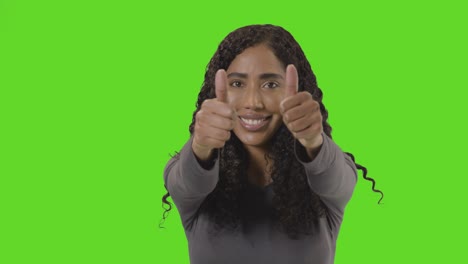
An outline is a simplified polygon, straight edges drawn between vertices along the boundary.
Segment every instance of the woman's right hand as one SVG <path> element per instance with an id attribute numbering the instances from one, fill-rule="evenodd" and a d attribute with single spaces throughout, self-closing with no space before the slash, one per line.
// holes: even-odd
<path id="1" fill-rule="evenodd" d="M 201 161 L 206 161 L 210 160 L 213 150 L 224 146 L 225 142 L 229 140 L 236 116 L 235 111 L 227 104 L 227 78 L 225 70 L 222 69 L 217 71 L 215 78 L 215 86 L 216 98 L 212 99 L 208 99 L 203 102 L 199 111 L 197 112 L 196 117 L 194 131 L 194 137 L 192 143 L 192 149 L 197 158 Z"/>

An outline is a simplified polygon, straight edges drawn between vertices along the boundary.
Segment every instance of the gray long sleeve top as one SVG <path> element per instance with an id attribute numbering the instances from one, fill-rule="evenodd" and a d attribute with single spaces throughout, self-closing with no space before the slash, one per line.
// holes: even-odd
<path id="1" fill-rule="evenodd" d="M 310 162 L 304 162 L 298 159 L 304 167 L 308 178 L 309 187 L 319 196 L 328 209 L 325 217 L 320 218 L 318 232 L 313 235 L 307 236 L 299 240 L 292 240 L 285 234 L 274 229 L 272 222 L 267 213 L 261 214 L 272 209 L 272 200 L 274 193 L 271 185 L 265 187 L 251 186 L 247 193 L 253 203 L 251 210 L 257 212 L 258 220 L 249 231 L 236 234 L 225 234 L 215 237 L 208 235 L 209 221 L 204 215 L 199 215 L 195 222 L 194 216 L 207 195 L 214 190 L 218 181 L 219 161 L 216 161 L 213 167 L 207 170 L 200 166 L 191 148 L 192 138 L 187 142 L 182 149 L 178 158 L 172 158 L 165 167 L 164 174 L 164 180 L 167 188 L 179 212 L 188 242 L 190 259 L 190 264 L 259 264 L 263 263 L 274 264 L 330 264 L 334 262 L 337 236 L 342 222 L 345 207 L 352 195 L 357 179 L 356 167 L 353 161 L 327 136 L 323 134 L 324 140 L 323 144 L 315 159 Z"/>

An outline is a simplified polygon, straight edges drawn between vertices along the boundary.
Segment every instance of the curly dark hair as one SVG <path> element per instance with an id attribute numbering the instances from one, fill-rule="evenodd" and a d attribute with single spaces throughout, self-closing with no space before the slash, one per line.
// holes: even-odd
<path id="1" fill-rule="evenodd" d="M 240 28 L 230 33 L 220 44 L 217 50 L 207 66 L 203 85 L 199 94 L 189 131 L 192 135 L 194 131 L 196 113 L 200 110 L 203 101 L 215 97 L 214 79 L 217 69 L 227 69 L 236 56 L 248 48 L 261 44 L 267 45 L 273 52 L 285 68 L 290 64 L 294 64 L 297 68 L 299 79 L 299 91 L 306 91 L 312 94 L 313 99 L 320 104 L 324 133 L 331 138 L 332 126 L 327 122 L 328 112 L 322 102 L 323 94 L 317 83 L 316 78 L 303 51 L 292 35 L 281 26 L 268 25 L 251 25 Z M 273 180 L 272 185 L 275 195 L 273 199 L 277 227 L 293 239 L 297 239 L 300 234 L 312 234 L 319 218 L 323 216 L 327 209 L 318 196 L 309 188 L 304 168 L 297 160 L 294 153 L 295 139 L 283 123 L 271 139 L 271 151 L 265 155 L 265 159 L 273 161 L 271 175 Z M 246 216 L 242 209 L 241 193 L 245 190 L 247 182 L 246 172 L 248 167 L 247 153 L 239 139 L 231 131 L 231 137 L 219 153 L 220 170 L 218 183 L 213 192 L 208 195 L 200 207 L 197 213 L 206 214 L 215 225 L 215 230 L 235 230 L 243 224 Z M 355 163 L 357 168 L 363 171 L 363 177 L 372 182 L 372 190 L 381 194 L 380 202 L 383 198 L 383 193 L 375 188 L 375 181 L 367 176 L 367 168 Z M 167 198 L 171 195 L 167 192 L 163 197 L 163 203 L 170 207 L 164 211 L 163 221 L 172 207 Z M 351 157 L 354 163 L 354 156 L 350 153 L 346 153 Z"/>

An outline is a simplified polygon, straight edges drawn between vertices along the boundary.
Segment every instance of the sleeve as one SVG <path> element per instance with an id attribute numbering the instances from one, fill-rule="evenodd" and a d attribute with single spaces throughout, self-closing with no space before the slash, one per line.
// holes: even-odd
<path id="1" fill-rule="evenodd" d="M 219 178 L 219 161 L 216 160 L 213 167 L 208 170 L 203 168 L 199 163 L 192 150 L 192 138 L 183 146 L 183 147 L 177 156 L 170 159 L 164 170 L 164 181 L 166 188 L 172 197 L 172 199 L 179 212 L 184 228 L 187 228 L 192 220 L 201 204 L 208 194 L 212 192 L 216 186 Z"/>
<path id="2" fill-rule="evenodd" d="M 310 187 L 314 192 L 320 196 L 322 201 L 335 216 L 342 217 L 346 205 L 350 199 L 357 181 L 357 170 L 355 165 L 351 158 L 340 149 L 326 134 L 323 134 L 323 143 L 315 158 L 310 163 L 300 159 L 296 150 L 296 157 L 304 166 Z M 300 143 L 295 144 L 300 145 Z"/>

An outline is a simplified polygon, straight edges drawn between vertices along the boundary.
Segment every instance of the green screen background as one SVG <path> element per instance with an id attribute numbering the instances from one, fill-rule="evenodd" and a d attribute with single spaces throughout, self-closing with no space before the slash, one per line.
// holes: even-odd
<path id="1" fill-rule="evenodd" d="M 357 162 L 365 166 L 385 195 L 382 205 L 377 205 L 379 195 L 371 191 L 371 183 L 360 178 L 353 197 L 348 206 L 337 245 L 336 263 L 461 263 L 466 261 L 466 168 L 467 30 L 466 7 L 463 1 L 329 1 L 237 1 L 233 2 L 149 1 L 0 1 L 0 263 L 189 263 L 187 244 L 177 210 L 171 212 L 162 229 L 157 227 L 162 215 L 161 198 L 165 193 L 162 176 L 169 154 L 180 149 L 189 137 L 188 128 L 207 64 L 222 39 L 232 30 L 248 24 L 267 23 L 281 25 L 292 33 L 305 51 L 324 93 L 324 102 L 329 111 L 334 139 L 343 150 L 354 153 Z"/>

